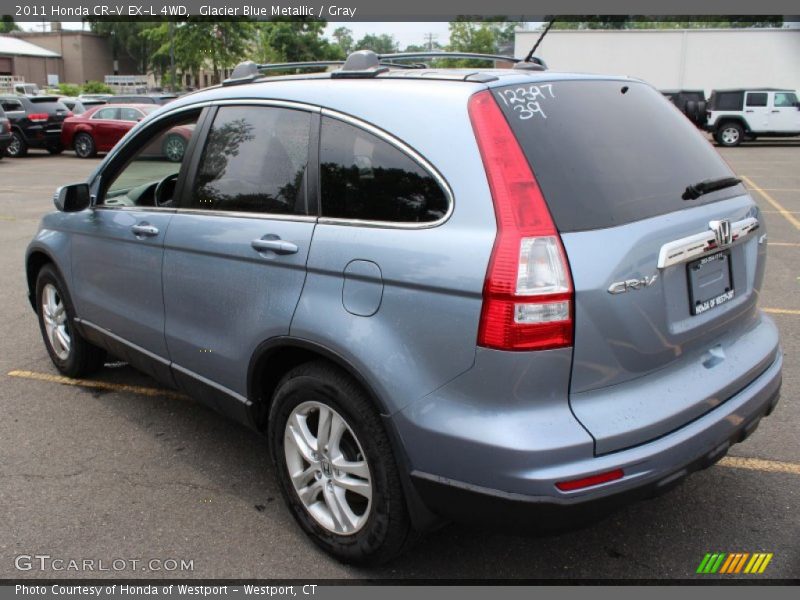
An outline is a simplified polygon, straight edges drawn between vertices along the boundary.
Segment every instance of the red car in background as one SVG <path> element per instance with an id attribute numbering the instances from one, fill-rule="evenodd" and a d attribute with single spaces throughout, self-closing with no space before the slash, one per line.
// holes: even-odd
<path id="1" fill-rule="evenodd" d="M 64 121 L 61 134 L 61 141 L 65 148 L 72 148 L 79 158 L 92 158 L 99 152 L 108 152 L 127 132 L 147 115 L 161 106 L 153 104 L 124 104 L 110 105 L 106 104 L 94 107 L 79 115 L 68 118 Z M 193 128 L 188 126 L 178 126 L 168 131 L 162 138 L 156 140 L 146 152 L 155 156 L 164 157 L 173 162 L 180 162 L 183 158 Z"/>

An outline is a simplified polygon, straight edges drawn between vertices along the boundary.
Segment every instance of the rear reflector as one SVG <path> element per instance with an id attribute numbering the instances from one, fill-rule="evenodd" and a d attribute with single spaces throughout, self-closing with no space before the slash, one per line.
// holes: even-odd
<path id="1" fill-rule="evenodd" d="M 478 335 L 478 345 L 501 350 L 540 350 L 571 346 L 573 338 L 572 304 L 573 300 L 572 285 L 565 253 L 548 208 L 526 158 L 500 109 L 489 90 L 471 96 L 468 107 L 470 117 L 483 162 L 495 210 L 498 231 L 484 284 L 483 303 Z"/>
<path id="2" fill-rule="evenodd" d="M 615 470 L 590 476 L 584 478 L 555 483 L 558 489 L 562 491 L 572 491 L 590 487 L 620 479 L 625 475 L 622 469 L 615 469 Z"/>

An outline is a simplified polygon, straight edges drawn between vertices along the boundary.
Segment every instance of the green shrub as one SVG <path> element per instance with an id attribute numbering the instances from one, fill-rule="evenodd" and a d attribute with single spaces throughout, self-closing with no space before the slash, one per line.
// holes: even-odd
<path id="1" fill-rule="evenodd" d="M 91 94 L 109 94 L 113 93 L 112 89 L 104 83 L 96 81 L 89 81 L 82 86 L 82 93 Z"/>
<path id="2" fill-rule="evenodd" d="M 76 85 L 65 83 L 59 83 L 58 86 L 59 93 L 64 96 L 74 97 L 78 96 L 81 92 L 80 87 Z"/>

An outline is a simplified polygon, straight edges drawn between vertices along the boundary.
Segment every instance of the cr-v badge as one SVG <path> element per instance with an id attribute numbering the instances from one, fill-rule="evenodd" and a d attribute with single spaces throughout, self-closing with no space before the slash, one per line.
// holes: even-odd
<path id="1" fill-rule="evenodd" d="M 650 276 L 645 276 L 639 279 L 631 279 L 612 283 L 609 287 L 607 291 L 612 294 L 617 294 L 624 293 L 630 290 L 636 290 L 648 287 L 654 284 L 658 276 L 657 274 Z"/>

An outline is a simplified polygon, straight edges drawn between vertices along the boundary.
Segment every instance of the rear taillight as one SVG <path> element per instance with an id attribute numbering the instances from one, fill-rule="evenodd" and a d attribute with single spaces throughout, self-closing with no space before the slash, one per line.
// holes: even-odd
<path id="1" fill-rule="evenodd" d="M 573 288 L 565 253 L 561 241 L 534 175 L 510 127 L 490 92 L 484 91 L 472 96 L 469 102 L 469 114 L 481 154 L 494 205 L 498 229 L 484 285 L 482 310 L 478 335 L 478 345 L 503 350 L 538 350 L 571 346 L 573 342 Z"/>
<path id="2" fill-rule="evenodd" d="M 49 115 L 46 113 L 33 113 L 28 115 L 28 119 L 33 122 L 45 122 L 49 119 Z"/>

